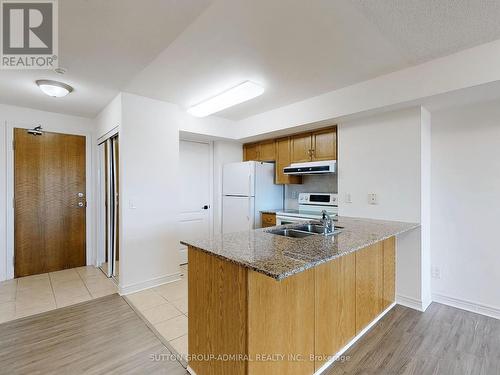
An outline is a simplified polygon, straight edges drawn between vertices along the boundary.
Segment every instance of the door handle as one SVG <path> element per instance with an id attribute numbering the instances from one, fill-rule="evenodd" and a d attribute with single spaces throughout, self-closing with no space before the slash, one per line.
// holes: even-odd
<path id="1" fill-rule="evenodd" d="M 210 208 L 210 206 L 209 205 L 205 205 L 201 208 L 204 210 L 206 210 Z"/>
<path id="2" fill-rule="evenodd" d="M 78 207 L 82 208 L 83 207 L 85 206 L 85 203 L 83 202 L 78 202 Z"/>

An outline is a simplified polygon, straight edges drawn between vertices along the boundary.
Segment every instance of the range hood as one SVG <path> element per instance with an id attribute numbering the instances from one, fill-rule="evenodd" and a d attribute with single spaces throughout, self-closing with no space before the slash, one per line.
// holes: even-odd
<path id="1" fill-rule="evenodd" d="M 336 173 L 336 160 L 328 160 L 326 161 L 322 161 L 299 163 L 293 163 L 289 166 L 283 169 L 284 174 L 289 175 L 295 175 L 318 174 L 327 174 Z"/>

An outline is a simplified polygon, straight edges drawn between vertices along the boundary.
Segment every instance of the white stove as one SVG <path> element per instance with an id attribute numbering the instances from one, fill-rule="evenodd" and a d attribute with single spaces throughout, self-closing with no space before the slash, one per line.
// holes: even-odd
<path id="1" fill-rule="evenodd" d="M 329 214 L 333 216 L 338 214 L 338 195 L 330 193 L 300 193 L 298 198 L 299 208 L 298 210 L 283 210 L 276 213 L 276 224 L 279 225 L 290 224 L 308 220 L 320 220 L 322 216 L 322 211 L 326 210 Z"/>

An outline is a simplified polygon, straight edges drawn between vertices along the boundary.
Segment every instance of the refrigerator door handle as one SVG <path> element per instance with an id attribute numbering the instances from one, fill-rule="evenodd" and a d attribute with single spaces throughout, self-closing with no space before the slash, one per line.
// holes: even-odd
<path id="1" fill-rule="evenodd" d="M 249 175 L 248 178 L 248 192 L 249 196 L 248 200 L 248 211 L 247 220 L 250 221 L 251 213 L 251 175 Z"/>

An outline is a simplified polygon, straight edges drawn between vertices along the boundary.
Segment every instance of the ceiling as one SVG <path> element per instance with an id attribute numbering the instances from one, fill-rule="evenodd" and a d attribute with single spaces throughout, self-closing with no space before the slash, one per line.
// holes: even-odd
<path id="1" fill-rule="evenodd" d="M 60 2 L 60 46 L 61 66 L 69 69 L 65 76 L 43 71 L 0 71 L 0 102 L 53 111 L 93 117 L 121 90 L 170 102 L 187 107 L 248 79 L 263 84 L 267 91 L 260 97 L 219 113 L 221 117 L 237 120 L 397 70 L 500 38 L 500 2 L 480 0 L 309 0 L 141 0 L 73 0 Z M 42 78 L 60 79 L 74 86 L 76 91 L 62 100 L 45 97 L 33 84 L 34 80 Z"/>
<path id="2" fill-rule="evenodd" d="M 0 70 L 0 102 L 50 111 L 90 117 L 94 117 L 118 92 L 124 88 L 131 77 L 137 73 L 149 63 L 191 24 L 210 4 L 210 0 L 63 0 L 59 2 L 59 66 L 68 69 L 67 73 L 63 76 L 49 70 Z M 38 79 L 52 79 L 64 81 L 76 88 L 73 93 L 64 98 L 51 98 L 42 93 L 33 83 Z"/>

